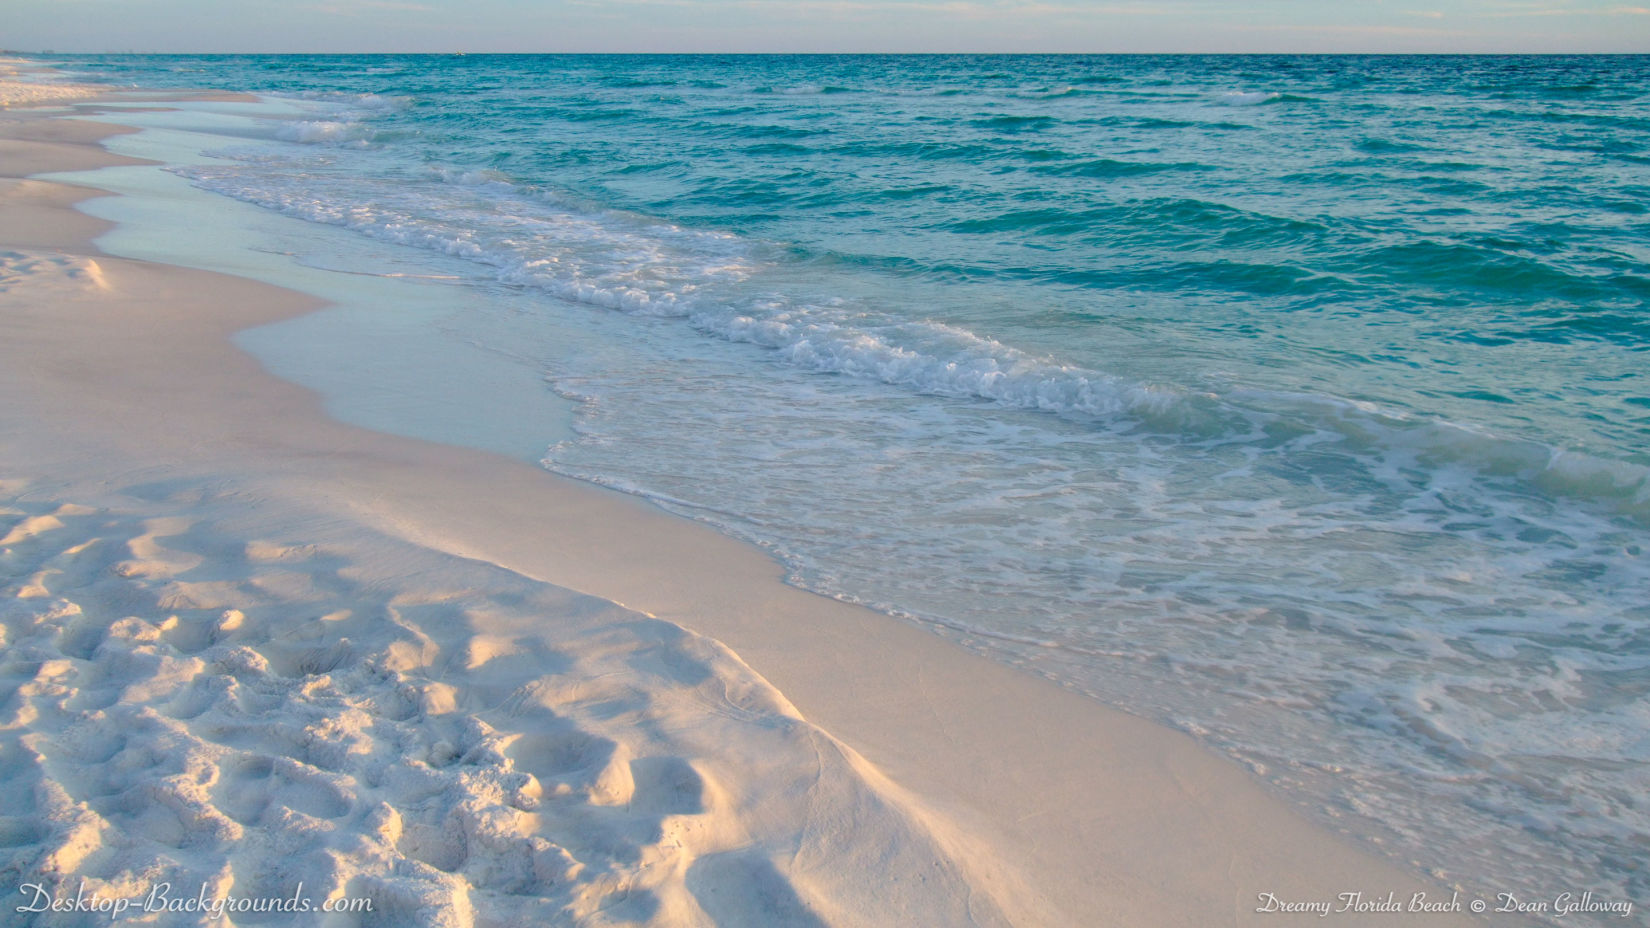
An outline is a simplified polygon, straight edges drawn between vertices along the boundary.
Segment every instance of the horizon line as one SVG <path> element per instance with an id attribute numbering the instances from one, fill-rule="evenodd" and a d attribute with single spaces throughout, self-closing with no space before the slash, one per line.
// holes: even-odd
<path id="1" fill-rule="evenodd" d="M 346 51 L 148 51 L 107 49 L 100 51 L 23 50 L 0 48 L 0 55 L 27 56 L 66 56 L 73 55 L 236 56 L 421 56 L 444 57 L 567 56 L 643 56 L 666 57 L 730 56 L 741 57 L 865 57 L 876 56 L 935 57 L 950 56 L 1005 57 L 1056 56 L 1069 57 L 1276 57 L 1281 56 L 1304 57 L 1648 57 L 1650 51 L 1271 51 L 647 51 L 468 51 L 464 50 Z"/>

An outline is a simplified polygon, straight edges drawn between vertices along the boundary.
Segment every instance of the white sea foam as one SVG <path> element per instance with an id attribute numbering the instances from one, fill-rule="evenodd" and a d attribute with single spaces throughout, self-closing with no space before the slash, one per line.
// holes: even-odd
<path id="1" fill-rule="evenodd" d="M 1280 98 L 1281 94 L 1274 92 L 1233 91 L 1220 94 L 1217 99 L 1221 104 L 1229 106 L 1251 106 L 1267 103 Z"/>
<path id="2" fill-rule="evenodd" d="M 1070 681 L 1106 699 L 1161 713 L 1241 756 L 1277 782 L 1359 808 L 1398 842 L 1424 842 L 1439 827 L 1480 836 L 1496 853 L 1460 868 L 1556 880 L 1553 860 L 1452 809 L 1454 804 L 1538 807 L 1552 833 L 1581 835 L 1560 813 L 1564 794 L 1627 797 L 1640 774 L 1615 766 L 1624 756 L 1644 760 L 1647 746 L 1609 733 L 1640 730 L 1644 706 L 1589 681 L 1644 673 L 1648 658 L 1633 646 L 1632 590 L 1650 587 L 1650 561 L 1632 551 L 1633 532 L 1608 518 L 1571 511 L 1461 465 L 1420 466 L 1415 448 L 1355 443 L 1325 429 L 1273 448 L 1233 443 L 1185 445 L 1085 428 L 1075 420 L 1056 427 L 862 392 L 846 379 L 811 379 L 801 370 L 740 382 L 734 402 L 720 362 L 697 376 L 644 352 L 635 358 L 604 355 L 554 378 L 559 389 L 588 399 L 580 429 L 591 438 L 553 448 L 546 461 L 554 470 L 626 489 L 770 548 L 802 586 L 927 622 L 969 644 Z M 1621 802 L 1611 824 L 1587 824 L 1586 834 L 1623 847 L 1650 824 Z M 1558 593 L 1544 576 L 1564 571 L 1594 574 L 1587 593 Z M 1383 732 L 1350 748 L 1323 732 Z M 1313 485 L 1336 481 L 1334 495 Z"/>
<path id="3" fill-rule="evenodd" d="M 277 123 L 275 134 L 279 140 L 310 144 L 365 148 L 373 141 L 375 133 L 369 122 L 373 119 L 404 108 L 411 102 L 405 97 L 392 95 L 321 92 L 271 93 L 272 98 L 291 101 L 306 110 L 308 117 Z"/>
<path id="4" fill-rule="evenodd" d="M 210 189 L 309 220 L 344 226 L 373 237 L 472 260 L 491 267 L 501 282 L 539 289 L 568 300 L 634 314 L 683 318 L 705 333 L 774 350 L 776 357 L 797 368 L 873 379 L 938 395 L 975 397 L 1025 409 L 1096 418 L 1174 413 L 1178 394 L 1037 357 L 953 326 L 869 316 L 862 307 L 822 300 L 805 302 L 740 293 L 735 289 L 761 269 L 748 244 L 726 234 L 539 207 L 527 215 L 522 191 L 491 172 L 451 172 L 441 175 L 447 183 L 510 198 L 507 207 L 406 202 L 346 205 L 319 198 L 306 189 L 279 189 L 264 176 L 249 184 L 241 173 L 208 168 L 183 172 Z"/>
<path id="5" fill-rule="evenodd" d="M 304 91 L 296 93 L 273 92 L 268 95 L 278 99 L 288 99 L 305 101 L 326 107 L 343 108 L 375 112 L 385 112 L 402 109 L 411 104 L 411 98 L 403 95 L 368 93 L 354 93 L 334 91 Z"/>
<path id="6" fill-rule="evenodd" d="M 621 214 L 579 211 L 557 194 L 515 184 L 498 171 L 436 171 L 442 186 L 430 189 L 381 189 L 375 199 L 363 199 L 354 185 L 347 196 L 332 197 L 325 181 L 210 167 L 182 171 L 207 188 L 312 221 L 343 226 L 374 238 L 435 251 L 486 265 L 500 282 L 541 290 L 559 298 L 635 315 L 682 318 L 706 335 L 770 349 L 775 359 L 801 370 L 852 376 L 940 396 L 969 397 L 1070 418 L 1169 431 L 1194 441 L 1244 442 L 1276 423 L 1348 445 L 1360 453 L 1424 459 L 1432 466 L 1457 464 L 1489 477 L 1507 477 L 1650 521 L 1650 469 L 1329 396 L 1244 389 L 1219 396 L 1130 380 L 1033 354 L 958 327 L 933 321 L 902 319 L 829 295 L 806 298 L 761 289 L 774 282 L 774 266 L 759 257 L 755 245 L 723 232 L 695 230 Z M 327 122 L 327 137 L 346 131 Z"/>
<path id="7" fill-rule="evenodd" d="M 300 120 L 280 126 L 275 133 L 282 140 L 302 143 L 364 146 L 370 141 L 371 133 L 366 125 L 354 121 Z"/>

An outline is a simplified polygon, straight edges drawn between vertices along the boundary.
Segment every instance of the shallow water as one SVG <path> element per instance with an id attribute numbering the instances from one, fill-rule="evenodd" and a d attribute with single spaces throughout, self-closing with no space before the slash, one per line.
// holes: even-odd
<path id="1" fill-rule="evenodd" d="M 393 245 L 403 273 L 423 256 L 457 283 L 440 331 L 455 344 L 537 364 L 552 391 L 576 403 L 573 438 L 541 435 L 547 468 L 628 490 L 771 549 L 801 585 L 921 621 L 976 648 L 1191 732 L 1248 764 L 1312 812 L 1476 892 L 1647 894 L 1642 852 L 1650 838 L 1650 454 L 1650 235 L 1650 57 L 388 57 L 80 57 L 62 63 L 85 76 L 148 86 L 210 86 L 275 94 L 268 118 L 196 121 L 218 157 L 175 169 L 198 187 L 349 232 L 360 245 L 295 256 L 345 270 Z"/>

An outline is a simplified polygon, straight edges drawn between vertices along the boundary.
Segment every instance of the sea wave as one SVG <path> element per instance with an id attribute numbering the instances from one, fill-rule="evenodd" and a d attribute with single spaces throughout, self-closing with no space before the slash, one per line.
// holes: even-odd
<path id="1" fill-rule="evenodd" d="M 229 168 L 196 167 L 176 169 L 204 187 L 303 219 L 346 227 L 373 238 L 435 251 L 485 265 L 502 283 L 536 289 L 570 301 L 631 314 L 682 319 L 705 334 L 770 350 L 775 359 L 791 367 L 876 381 L 922 394 L 968 398 L 1120 428 L 1140 428 L 1197 442 L 1245 442 L 1276 430 L 1336 440 L 1361 453 L 1413 458 L 1431 467 L 1464 466 L 1489 477 L 1514 479 L 1546 492 L 1586 500 L 1650 522 L 1650 468 L 1521 439 L 1505 438 L 1468 426 L 1334 397 L 1246 389 L 1218 395 L 1165 384 L 1146 384 L 1020 349 L 954 325 L 895 317 L 828 295 L 753 293 L 749 283 L 774 271 L 758 245 L 727 233 L 696 230 L 608 211 L 584 212 L 567 208 L 559 197 L 491 171 L 439 171 L 441 182 L 483 198 L 467 204 L 410 198 L 399 205 L 322 198 L 299 183 L 287 189 Z M 1157 204 L 1158 210 L 1192 210 L 1196 219 L 1206 218 L 1210 204 Z M 1034 218 L 1024 214 L 1004 220 L 1021 229 Z M 1239 282 L 1222 278 L 1220 286 L 1228 291 Z"/>
<path id="2" fill-rule="evenodd" d="M 276 130 L 276 137 L 282 140 L 311 144 L 364 147 L 372 142 L 373 130 L 364 123 L 353 121 L 310 120 L 298 120 L 279 126 Z"/>

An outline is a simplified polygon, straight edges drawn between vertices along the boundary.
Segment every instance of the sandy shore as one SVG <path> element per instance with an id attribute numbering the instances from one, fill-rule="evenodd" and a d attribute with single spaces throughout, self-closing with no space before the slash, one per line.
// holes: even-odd
<path id="1" fill-rule="evenodd" d="M 163 881 L 189 894 L 288 895 L 373 900 L 372 915 L 309 915 L 312 924 L 1215 925 L 1275 923 L 1264 902 L 1337 904 L 1340 893 L 1448 900 L 1447 892 L 1311 824 L 1194 741 L 963 651 L 914 626 L 788 587 L 764 554 L 630 498 L 561 479 L 506 457 L 365 431 L 326 418 L 315 395 L 270 376 L 228 340 L 238 330 L 314 309 L 310 297 L 224 275 L 107 257 L 91 243 L 106 225 L 72 209 L 98 191 L 23 178 L 120 162 L 95 144 L 111 127 L 12 109 L 0 117 L 0 551 L 5 693 L 0 759 L 6 782 L 34 792 L 35 811 L 6 818 L 7 882 L 139 898 Z M 37 915 L 39 925 L 99 923 L 72 913 Z M 1392 923 L 1393 914 L 1335 916 L 1335 923 Z M 211 924 L 195 915 L 159 914 L 155 924 Z"/>

